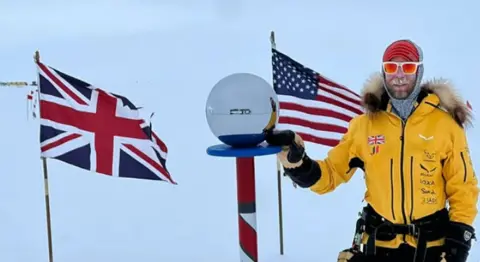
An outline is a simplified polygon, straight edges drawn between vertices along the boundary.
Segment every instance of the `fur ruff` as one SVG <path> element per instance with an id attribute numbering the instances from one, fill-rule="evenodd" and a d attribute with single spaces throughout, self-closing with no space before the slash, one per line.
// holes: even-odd
<path id="1" fill-rule="evenodd" d="M 446 79 L 438 78 L 440 79 L 435 79 L 429 80 L 421 84 L 421 90 L 428 93 L 432 93 L 438 96 L 440 102 L 438 106 L 451 115 L 455 120 L 458 123 L 462 126 L 471 125 L 472 123 L 472 114 L 471 112 L 453 85 Z M 386 99 L 388 99 L 387 94 L 383 85 L 383 79 L 381 73 L 377 72 L 370 77 L 364 84 L 361 94 L 362 104 L 367 114 L 371 114 L 381 110 L 382 102 Z"/>

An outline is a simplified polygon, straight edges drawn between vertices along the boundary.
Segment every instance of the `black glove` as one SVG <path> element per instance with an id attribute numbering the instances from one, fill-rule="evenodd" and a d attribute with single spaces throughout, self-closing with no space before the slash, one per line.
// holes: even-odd
<path id="1" fill-rule="evenodd" d="M 451 221 L 447 229 L 444 247 L 445 251 L 444 257 L 447 262 L 466 262 L 468 257 L 472 239 L 475 239 L 475 233 L 474 228 L 468 225 L 461 223 Z"/>
<path id="2" fill-rule="evenodd" d="M 279 154 L 279 159 L 283 166 L 284 167 L 285 175 L 289 176 L 295 184 L 303 188 L 309 187 L 315 184 L 320 179 L 321 173 L 320 168 L 317 162 L 310 159 L 306 153 L 305 150 L 302 139 L 292 131 L 288 130 L 280 131 L 274 130 L 266 133 L 266 142 L 271 145 L 283 147 L 283 151 Z"/>
<path id="3" fill-rule="evenodd" d="M 288 150 L 287 159 L 289 163 L 296 163 L 300 162 L 305 155 L 305 150 L 302 145 L 298 145 L 295 141 L 295 133 L 290 130 L 286 130 L 280 131 L 275 130 L 266 132 L 266 142 L 271 145 L 276 146 L 281 146 Z"/>

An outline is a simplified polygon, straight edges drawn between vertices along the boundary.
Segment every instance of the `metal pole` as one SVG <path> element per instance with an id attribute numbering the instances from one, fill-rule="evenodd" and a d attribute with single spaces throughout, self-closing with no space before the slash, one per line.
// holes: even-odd
<path id="1" fill-rule="evenodd" d="M 281 168 L 281 164 L 277 157 L 277 184 L 278 206 L 278 212 L 279 234 L 279 244 L 280 254 L 283 255 L 284 253 L 284 243 L 283 224 L 283 217 L 282 196 L 282 186 L 281 179 L 282 181 Z M 275 35 L 274 31 L 271 31 L 270 37 L 271 47 L 272 49 L 276 49 L 276 46 Z"/>
<path id="2" fill-rule="evenodd" d="M 46 216 L 47 228 L 48 246 L 49 258 L 49 262 L 53 262 L 53 248 L 51 219 L 50 206 L 49 189 L 48 182 L 48 178 L 47 159 L 44 157 L 42 157 L 43 168 L 44 178 L 45 194 Z M 36 51 L 34 57 L 35 64 L 38 65 L 40 62 L 40 56 L 39 51 Z M 40 90 L 37 95 L 38 95 L 38 101 L 40 101 Z M 38 78 L 38 83 L 40 83 L 39 79 Z"/>
<path id="3" fill-rule="evenodd" d="M 258 262 L 257 226 L 256 209 L 255 175 L 254 158 L 252 157 L 238 157 L 236 160 L 237 184 L 238 216 L 239 228 L 240 260 L 242 262 Z"/>

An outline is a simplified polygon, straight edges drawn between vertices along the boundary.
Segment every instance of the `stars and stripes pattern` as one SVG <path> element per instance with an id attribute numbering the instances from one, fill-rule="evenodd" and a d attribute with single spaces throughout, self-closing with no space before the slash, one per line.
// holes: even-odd
<path id="1" fill-rule="evenodd" d="M 167 145 L 151 130 L 151 126 L 140 117 L 138 108 L 126 98 L 95 87 L 88 83 L 37 61 L 38 79 L 41 155 L 42 157 L 55 159 L 83 169 L 110 176 L 166 181 L 176 185 L 166 167 Z"/>
<path id="2" fill-rule="evenodd" d="M 360 96 L 351 90 L 323 76 L 311 69 L 303 65 L 275 49 L 272 49 L 272 63 L 273 83 L 274 89 L 278 96 L 280 107 L 278 129 L 289 129 L 296 132 L 306 141 L 329 146 L 334 146 L 338 144 L 341 138 L 347 130 L 350 120 L 356 116 L 363 113 Z"/>

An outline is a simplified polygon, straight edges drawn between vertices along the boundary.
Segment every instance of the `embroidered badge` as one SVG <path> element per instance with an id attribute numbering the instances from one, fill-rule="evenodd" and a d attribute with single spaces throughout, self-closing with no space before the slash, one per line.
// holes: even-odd
<path id="1" fill-rule="evenodd" d="M 436 162 L 436 153 L 437 152 L 433 151 L 424 150 L 423 161 L 428 162 Z"/>
<path id="2" fill-rule="evenodd" d="M 383 135 L 377 135 L 375 136 L 368 136 L 368 143 L 371 147 L 371 151 L 370 154 L 373 155 L 379 153 L 380 149 L 380 145 L 385 144 L 385 136 Z"/>

